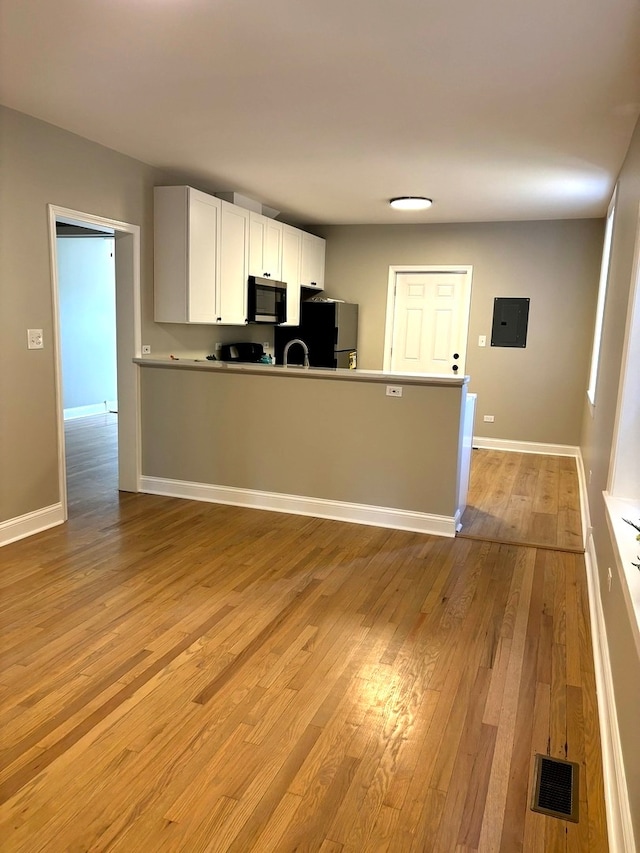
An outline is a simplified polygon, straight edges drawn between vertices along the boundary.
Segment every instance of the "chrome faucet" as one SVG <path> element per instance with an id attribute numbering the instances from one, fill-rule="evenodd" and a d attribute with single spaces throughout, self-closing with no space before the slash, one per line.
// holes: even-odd
<path id="1" fill-rule="evenodd" d="M 304 355 L 304 367 L 307 368 L 309 367 L 309 352 L 308 348 L 306 344 L 303 340 L 299 339 L 293 339 L 286 344 L 284 348 L 283 359 L 284 366 L 288 368 L 288 356 L 289 350 L 293 344 L 297 344 L 301 345 L 303 349 Z"/>

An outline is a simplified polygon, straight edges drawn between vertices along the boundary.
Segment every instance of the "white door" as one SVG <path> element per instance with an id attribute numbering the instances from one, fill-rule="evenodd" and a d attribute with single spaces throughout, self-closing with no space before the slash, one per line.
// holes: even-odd
<path id="1" fill-rule="evenodd" d="M 449 271 L 395 271 L 393 283 L 391 337 L 388 369 L 397 372 L 412 372 L 451 375 L 464 375 L 469 314 L 471 273 L 470 269 L 458 269 Z"/>

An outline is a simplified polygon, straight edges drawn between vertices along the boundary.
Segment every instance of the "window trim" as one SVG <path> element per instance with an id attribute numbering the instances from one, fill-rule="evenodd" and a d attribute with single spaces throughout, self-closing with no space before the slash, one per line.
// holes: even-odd
<path id="1" fill-rule="evenodd" d="M 625 333 L 621 363 L 607 485 L 607 492 L 614 497 L 640 501 L 640 482 L 637 465 L 629 467 L 630 463 L 635 462 L 640 451 L 640 436 L 637 429 L 638 412 L 637 391 L 637 378 L 640 362 L 640 204 L 638 210 L 633 261 L 625 328 Z"/>
<path id="2" fill-rule="evenodd" d="M 640 655 L 640 570 L 633 565 L 640 560 L 640 544 L 637 540 L 634 528 L 623 520 L 628 519 L 636 523 L 640 520 L 640 480 L 637 460 L 640 453 L 640 433 L 637 427 L 639 412 L 637 397 L 637 376 L 640 354 L 640 208 L 639 204 L 623 353 L 621 363 L 616 412 L 608 476 L 607 489 L 603 494 L 607 515 L 607 519 L 622 589 L 631 618 L 631 625 L 637 649 Z"/>
<path id="3" fill-rule="evenodd" d="M 590 368 L 587 391 L 587 396 L 593 413 L 596 403 L 596 398 L 598 374 L 604 317 L 604 311 L 609 278 L 613 232 L 617 193 L 617 186 L 615 186 L 607 212 L 597 300 Z"/>

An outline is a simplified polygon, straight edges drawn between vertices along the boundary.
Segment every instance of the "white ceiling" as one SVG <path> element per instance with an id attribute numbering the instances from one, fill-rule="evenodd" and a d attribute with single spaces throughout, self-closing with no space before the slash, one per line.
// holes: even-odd
<path id="1" fill-rule="evenodd" d="M 640 110 L 640 0 L 238 0 L 0 0 L 0 102 L 156 166 L 174 170 L 206 190 L 235 190 L 282 211 L 282 218 L 311 223 L 406 223 L 590 217 L 603 215 Z M 430 211 L 410 214 L 390 211 L 387 199 L 406 193 L 434 198 Z"/>

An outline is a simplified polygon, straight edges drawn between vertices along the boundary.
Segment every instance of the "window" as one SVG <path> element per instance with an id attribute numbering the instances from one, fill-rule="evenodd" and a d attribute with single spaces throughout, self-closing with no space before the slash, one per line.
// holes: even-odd
<path id="1" fill-rule="evenodd" d="M 606 223 L 598 293 L 591 363 L 587 394 L 591 405 L 595 407 L 597 378 L 602 332 L 606 291 L 608 282 L 616 195 L 617 189 L 616 186 L 608 209 Z"/>
<path id="2" fill-rule="evenodd" d="M 640 214 L 639 210 L 632 278 L 630 292 L 614 434 L 608 486 L 605 496 L 609 527 L 618 549 L 620 571 L 626 582 L 622 587 L 629 609 L 636 617 L 636 638 L 640 643 L 640 572 L 635 566 L 640 554 L 640 543 L 636 541 L 635 532 L 623 519 L 628 519 L 637 524 L 640 519 L 640 395 L 638 391 L 638 377 L 640 373 Z"/>

